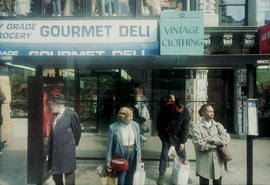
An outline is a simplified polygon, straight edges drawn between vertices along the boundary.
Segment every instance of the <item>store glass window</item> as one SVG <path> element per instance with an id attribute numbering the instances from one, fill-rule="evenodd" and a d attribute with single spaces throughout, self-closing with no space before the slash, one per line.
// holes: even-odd
<path id="1" fill-rule="evenodd" d="M 79 100 L 80 102 L 77 111 L 79 114 L 81 122 L 81 127 L 83 132 L 92 132 L 107 133 L 110 124 L 116 121 L 116 114 L 121 106 L 135 106 L 138 110 L 138 114 L 134 113 L 134 119 L 142 124 L 145 123 L 142 129 L 146 132 L 150 132 L 150 127 L 152 123 L 151 118 L 151 110 L 152 106 L 151 102 L 152 92 L 151 90 L 152 74 L 151 70 L 141 70 L 111 69 L 105 70 L 79 70 L 79 74 L 76 83 L 79 83 L 80 88 L 79 92 Z M 141 116 L 145 115 L 145 120 L 142 122 Z"/>
<path id="2" fill-rule="evenodd" d="M 45 11 L 43 14 L 47 16 L 59 17 L 74 16 L 76 17 L 81 16 L 93 17 L 104 16 L 135 16 L 136 14 L 136 7 L 138 2 L 135 0 L 52 0 L 48 3 L 50 4 L 45 4 L 44 7 Z"/>
<path id="3" fill-rule="evenodd" d="M 84 10 L 84 0 L 44 0 L 46 1 L 41 1 L 43 2 L 42 7 L 42 15 L 48 17 L 46 16 L 59 17 L 74 16 L 76 17 L 85 15 L 83 14 Z"/>
<path id="4" fill-rule="evenodd" d="M 220 25 L 245 25 L 245 12 L 246 7 L 245 0 L 220 0 L 219 3 L 219 11 Z"/>
<path id="5" fill-rule="evenodd" d="M 257 68 L 257 78 L 256 82 L 257 88 L 258 106 L 258 115 L 261 116 L 270 116 L 270 66 L 261 66 Z"/>
<path id="6" fill-rule="evenodd" d="M 34 0 L 0 0 L 0 16 L 6 17 L 4 16 L 9 16 L 13 17 L 14 16 L 19 17 L 32 16 L 36 13 L 35 10 L 35 5 L 36 1 Z"/>
<path id="7" fill-rule="evenodd" d="M 168 10 L 174 10 L 179 11 L 192 10 L 190 11 L 198 10 L 198 0 L 142 0 L 141 7 L 141 15 L 144 16 L 159 16 L 161 11 Z"/>
<path id="8" fill-rule="evenodd" d="M 257 26 L 262 26 L 268 24 L 270 24 L 270 1 L 268 0 L 257 0 Z"/>
<path id="9" fill-rule="evenodd" d="M 35 72 L 35 68 L 28 68 L 24 66 L 20 65 L 15 65 L 8 63 L 6 64 L 9 66 L 9 70 L 11 89 L 11 94 L 12 98 L 11 99 L 10 108 L 11 112 L 10 113 L 12 118 L 23 118 L 28 116 L 27 99 L 27 94 L 28 90 L 27 85 L 27 80 L 29 76 L 33 76 Z"/>

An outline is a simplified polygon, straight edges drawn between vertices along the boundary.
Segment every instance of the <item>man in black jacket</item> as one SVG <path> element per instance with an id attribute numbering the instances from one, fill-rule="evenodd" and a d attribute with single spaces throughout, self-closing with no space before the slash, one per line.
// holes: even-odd
<path id="1" fill-rule="evenodd" d="M 81 131 L 79 119 L 77 113 L 71 110 L 67 107 L 65 107 L 65 103 L 66 103 L 64 95 L 60 93 L 55 93 L 57 94 L 53 94 L 53 99 L 49 102 L 51 106 L 52 110 L 54 114 L 52 122 L 48 144 L 48 169 L 52 171 L 53 179 L 56 185 L 63 185 L 63 174 L 65 174 L 65 185 L 75 185 L 75 176 L 74 171 L 76 168 L 76 146 L 78 146 L 81 135 Z"/>
<path id="2" fill-rule="evenodd" d="M 157 123 L 157 127 L 159 132 L 159 136 L 161 140 L 162 144 L 162 148 L 160 157 L 159 172 L 159 178 L 157 181 L 157 185 L 163 185 L 164 181 L 164 175 L 166 171 L 166 167 L 168 162 L 168 151 L 171 145 L 175 146 L 176 152 L 180 160 L 185 161 L 186 159 L 185 144 L 187 140 L 189 133 L 189 123 L 190 119 L 188 110 L 184 108 L 182 101 L 176 98 L 175 102 L 169 102 L 164 104 L 162 108 L 158 117 Z"/>

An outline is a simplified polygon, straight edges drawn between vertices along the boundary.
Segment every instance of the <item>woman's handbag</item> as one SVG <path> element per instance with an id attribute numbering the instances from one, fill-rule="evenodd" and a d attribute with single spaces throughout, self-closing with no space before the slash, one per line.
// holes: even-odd
<path id="1" fill-rule="evenodd" d="M 106 174 L 105 176 L 101 176 L 101 185 L 118 185 L 118 178 L 115 173 L 115 172 L 111 170 L 107 170 Z"/>
<path id="2" fill-rule="evenodd" d="M 115 158 L 111 160 L 110 164 L 113 170 L 123 172 L 128 170 L 128 161 L 126 159 L 122 158 Z"/>
<path id="3" fill-rule="evenodd" d="M 232 160 L 231 154 L 228 149 L 228 147 L 229 146 L 225 145 L 221 147 L 218 147 L 218 152 L 221 159 L 225 162 Z"/>

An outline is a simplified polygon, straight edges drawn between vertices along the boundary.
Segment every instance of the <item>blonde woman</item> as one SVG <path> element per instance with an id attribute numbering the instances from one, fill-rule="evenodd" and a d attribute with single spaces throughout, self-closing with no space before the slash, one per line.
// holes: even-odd
<path id="1" fill-rule="evenodd" d="M 199 124 L 195 125 L 192 131 L 193 136 L 192 140 L 194 144 L 196 153 L 196 173 L 199 177 L 200 185 L 209 185 L 209 180 L 213 180 L 213 185 L 221 185 L 222 180 L 222 176 L 224 172 L 224 162 L 219 157 L 217 148 L 224 145 L 228 144 L 231 138 L 222 125 L 214 120 L 214 110 L 212 106 L 208 104 L 203 104 L 199 111 L 200 116 L 202 116 L 202 119 Z"/>
<path id="2" fill-rule="evenodd" d="M 109 129 L 108 138 L 106 158 L 106 166 L 111 169 L 110 163 L 113 158 L 121 158 L 128 159 L 129 167 L 127 171 L 121 172 L 117 172 L 118 180 L 119 178 L 118 185 L 132 185 L 133 181 L 133 176 L 137 165 L 141 160 L 141 151 L 140 136 L 140 132 L 139 125 L 133 119 L 133 112 L 131 108 L 127 107 L 121 107 L 118 113 L 117 117 L 117 121 L 112 124 Z M 129 159 L 128 157 L 129 154 Z"/>

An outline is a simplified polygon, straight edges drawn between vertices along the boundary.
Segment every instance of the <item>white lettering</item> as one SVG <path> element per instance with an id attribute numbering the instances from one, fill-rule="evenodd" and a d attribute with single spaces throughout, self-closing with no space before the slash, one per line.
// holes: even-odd
<path id="1" fill-rule="evenodd" d="M 19 52 L 20 51 L 14 51 L 11 50 L 7 51 L 0 51 L 0 55 L 13 56 L 18 56 Z"/>

